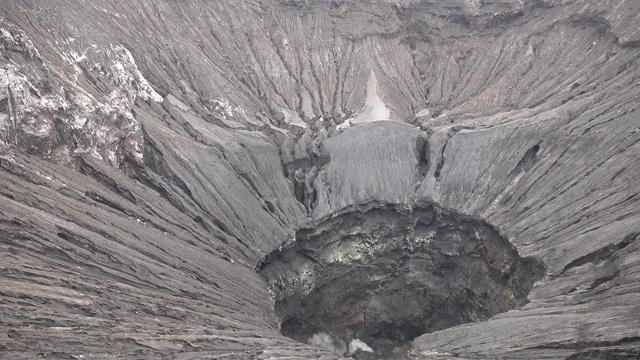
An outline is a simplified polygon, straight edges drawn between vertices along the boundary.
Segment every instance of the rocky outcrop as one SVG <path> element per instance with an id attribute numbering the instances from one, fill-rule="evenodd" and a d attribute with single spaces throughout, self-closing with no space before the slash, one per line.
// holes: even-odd
<path id="1" fill-rule="evenodd" d="M 226 358 L 230 359 L 335 358 L 336 354 L 282 335 L 283 314 L 293 315 L 297 309 L 281 309 L 271 276 L 255 271 L 275 257 L 322 264 L 314 279 L 323 280 L 323 274 L 362 270 L 407 251 L 398 269 L 409 269 L 422 257 L 454 263 L 432 278 L 420 265 L 419 287 L 402 288 L 407 276 L 385 272 L 384 288 L 412 295 L 403 303 L 395 292 L 377 303 L 419 304 L 412 294 L 444 287 L 437 276 L 459 279 L 440 303 L 467 297 L 464 315 L 449 323 L 442 319 L 402 336 L 403 349 L 388 356 L 412 358 L 501 358 L 526 359 L 635 358 L 640 350 L 639 213 L 640 140 L 639 5 L 633 0 L 602 2 L 581 0 L 391 1 L 155 1 L 7 0 L 0 8 L 0 339 L 2 358 Z M 315 249 L 322 231 L 341 241 L 362 243 L 353 231 L 379 245 L 398 245 L 342 268 L 326 268 L 316 254 L 333 254 L 331 248 Z M 524 275 L 527 290 L 505 304 L 466 296 L 470 278 L 485 286 L 493 299 L 507 287 L 498 274 L 523 267 L 520 258 L 539 265 Z M 430 210 L 473 223 L 464 226 L 444 215 L 424 226 L 460 234 L 465 251 L 455 256 L 444 248 L 454 243 L 444 235 L 420 250 L 406 250 Z M 347 329 L 353 339 L 367 338 L 375 353 L 354 353 L 359 358 L 382 356 L 373 329 L 361 324 Z M 385 308 L 378 311 L 413 327 L 412 305 L 394 313 Z M 488 257 L 460 260 L 494 251 L 512 260 L 497 266 Z M 367 305 L 369 282 L 351 285 Z M 400 235 L 395 242 L 384 237 L 385 222 Z M 474 226 L 491 229 L 488 243 L 475 233 Z M 311 261 L 304 248 L 315 248 Z M 337 331 L 335 326 L 310 330 Z M 485 266 L 466 268 L 474 261 Z"/>

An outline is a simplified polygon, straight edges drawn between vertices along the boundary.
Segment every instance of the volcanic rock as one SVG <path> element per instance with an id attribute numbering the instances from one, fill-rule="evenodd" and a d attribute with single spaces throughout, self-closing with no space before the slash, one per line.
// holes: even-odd
<path id="1" fill-rule="evenodd" d="M 626 359 L 640 356 L 640 24 L 638 0 L 597 1 L 581 0 L 320 0 L 191 0 L 3 0 L 0 9 L 0 358 L 231 359 L 331 359 L 347 356 L 360 359 Z M 317 334 L 334 348 L 307 343 Z"/>

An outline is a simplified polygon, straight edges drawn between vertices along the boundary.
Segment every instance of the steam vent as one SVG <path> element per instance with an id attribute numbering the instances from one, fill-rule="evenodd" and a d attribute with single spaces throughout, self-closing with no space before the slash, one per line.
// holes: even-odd
<path id="1" fill-rule="evenodd" d="M 595 360 L 640 359 L 640 0 L 0 0 L 0 359 L 86 359 L 273 360 L 334 359 L 453 360 L 458 359 Z"/>

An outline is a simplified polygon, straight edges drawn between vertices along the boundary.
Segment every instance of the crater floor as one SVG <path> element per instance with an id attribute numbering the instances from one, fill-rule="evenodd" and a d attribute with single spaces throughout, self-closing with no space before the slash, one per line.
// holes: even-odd
<path id="1" fill-rule="evenodd" d="M 276 301 L 275 311 L 281 322 L 282 334 L 304 343 L 315 334 L 325 333 L 349 342 L 359 338 L 373 349 L 377 358 L 400 358 L 402 349 L 417 336 L 465 323 L 485 320 L 496 314 L 524 305 L 533 283 L 544 275 L 542 265 L 531 259 L 521 259 L 513 246 L 488 224 L 428 205 L 412 209 L 368 204 L 359 209 L 335 216 L 309 229 L 301 229 L 296 235 L 295 242 L 267 256 L 259 269 Z"/>

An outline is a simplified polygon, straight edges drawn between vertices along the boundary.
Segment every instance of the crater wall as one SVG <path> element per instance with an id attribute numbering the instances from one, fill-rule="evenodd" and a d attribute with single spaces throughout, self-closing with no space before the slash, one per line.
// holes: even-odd
<path id="1" fill-rule="evenodd" d="M 5 0 L 0 9 L 0 350 L 4 359 L 89 357 L 198 359 L 215 357 L 232 359 L 333 358 L 337 355 L 282 335 L 281 308 L 256 268 L 268 255 L 300 247 L 303 229 L 320 229 L 371 207 L 397 223 L 421 211 L 447 212 L 489 228 L 518 267 L 520 257 L 542 264 L 546 272 L 523 296 L 496 311 L 472 312 L 446 326 L 421 327 L 405 351 L 407 358 L 504 358 L 523 359 L 632 358 L 638 356 L 640 319 L 639 205 L 640 147 L 639 6 L 637 1 L 538 0 L 462 1 L 157 1 Z"/>

